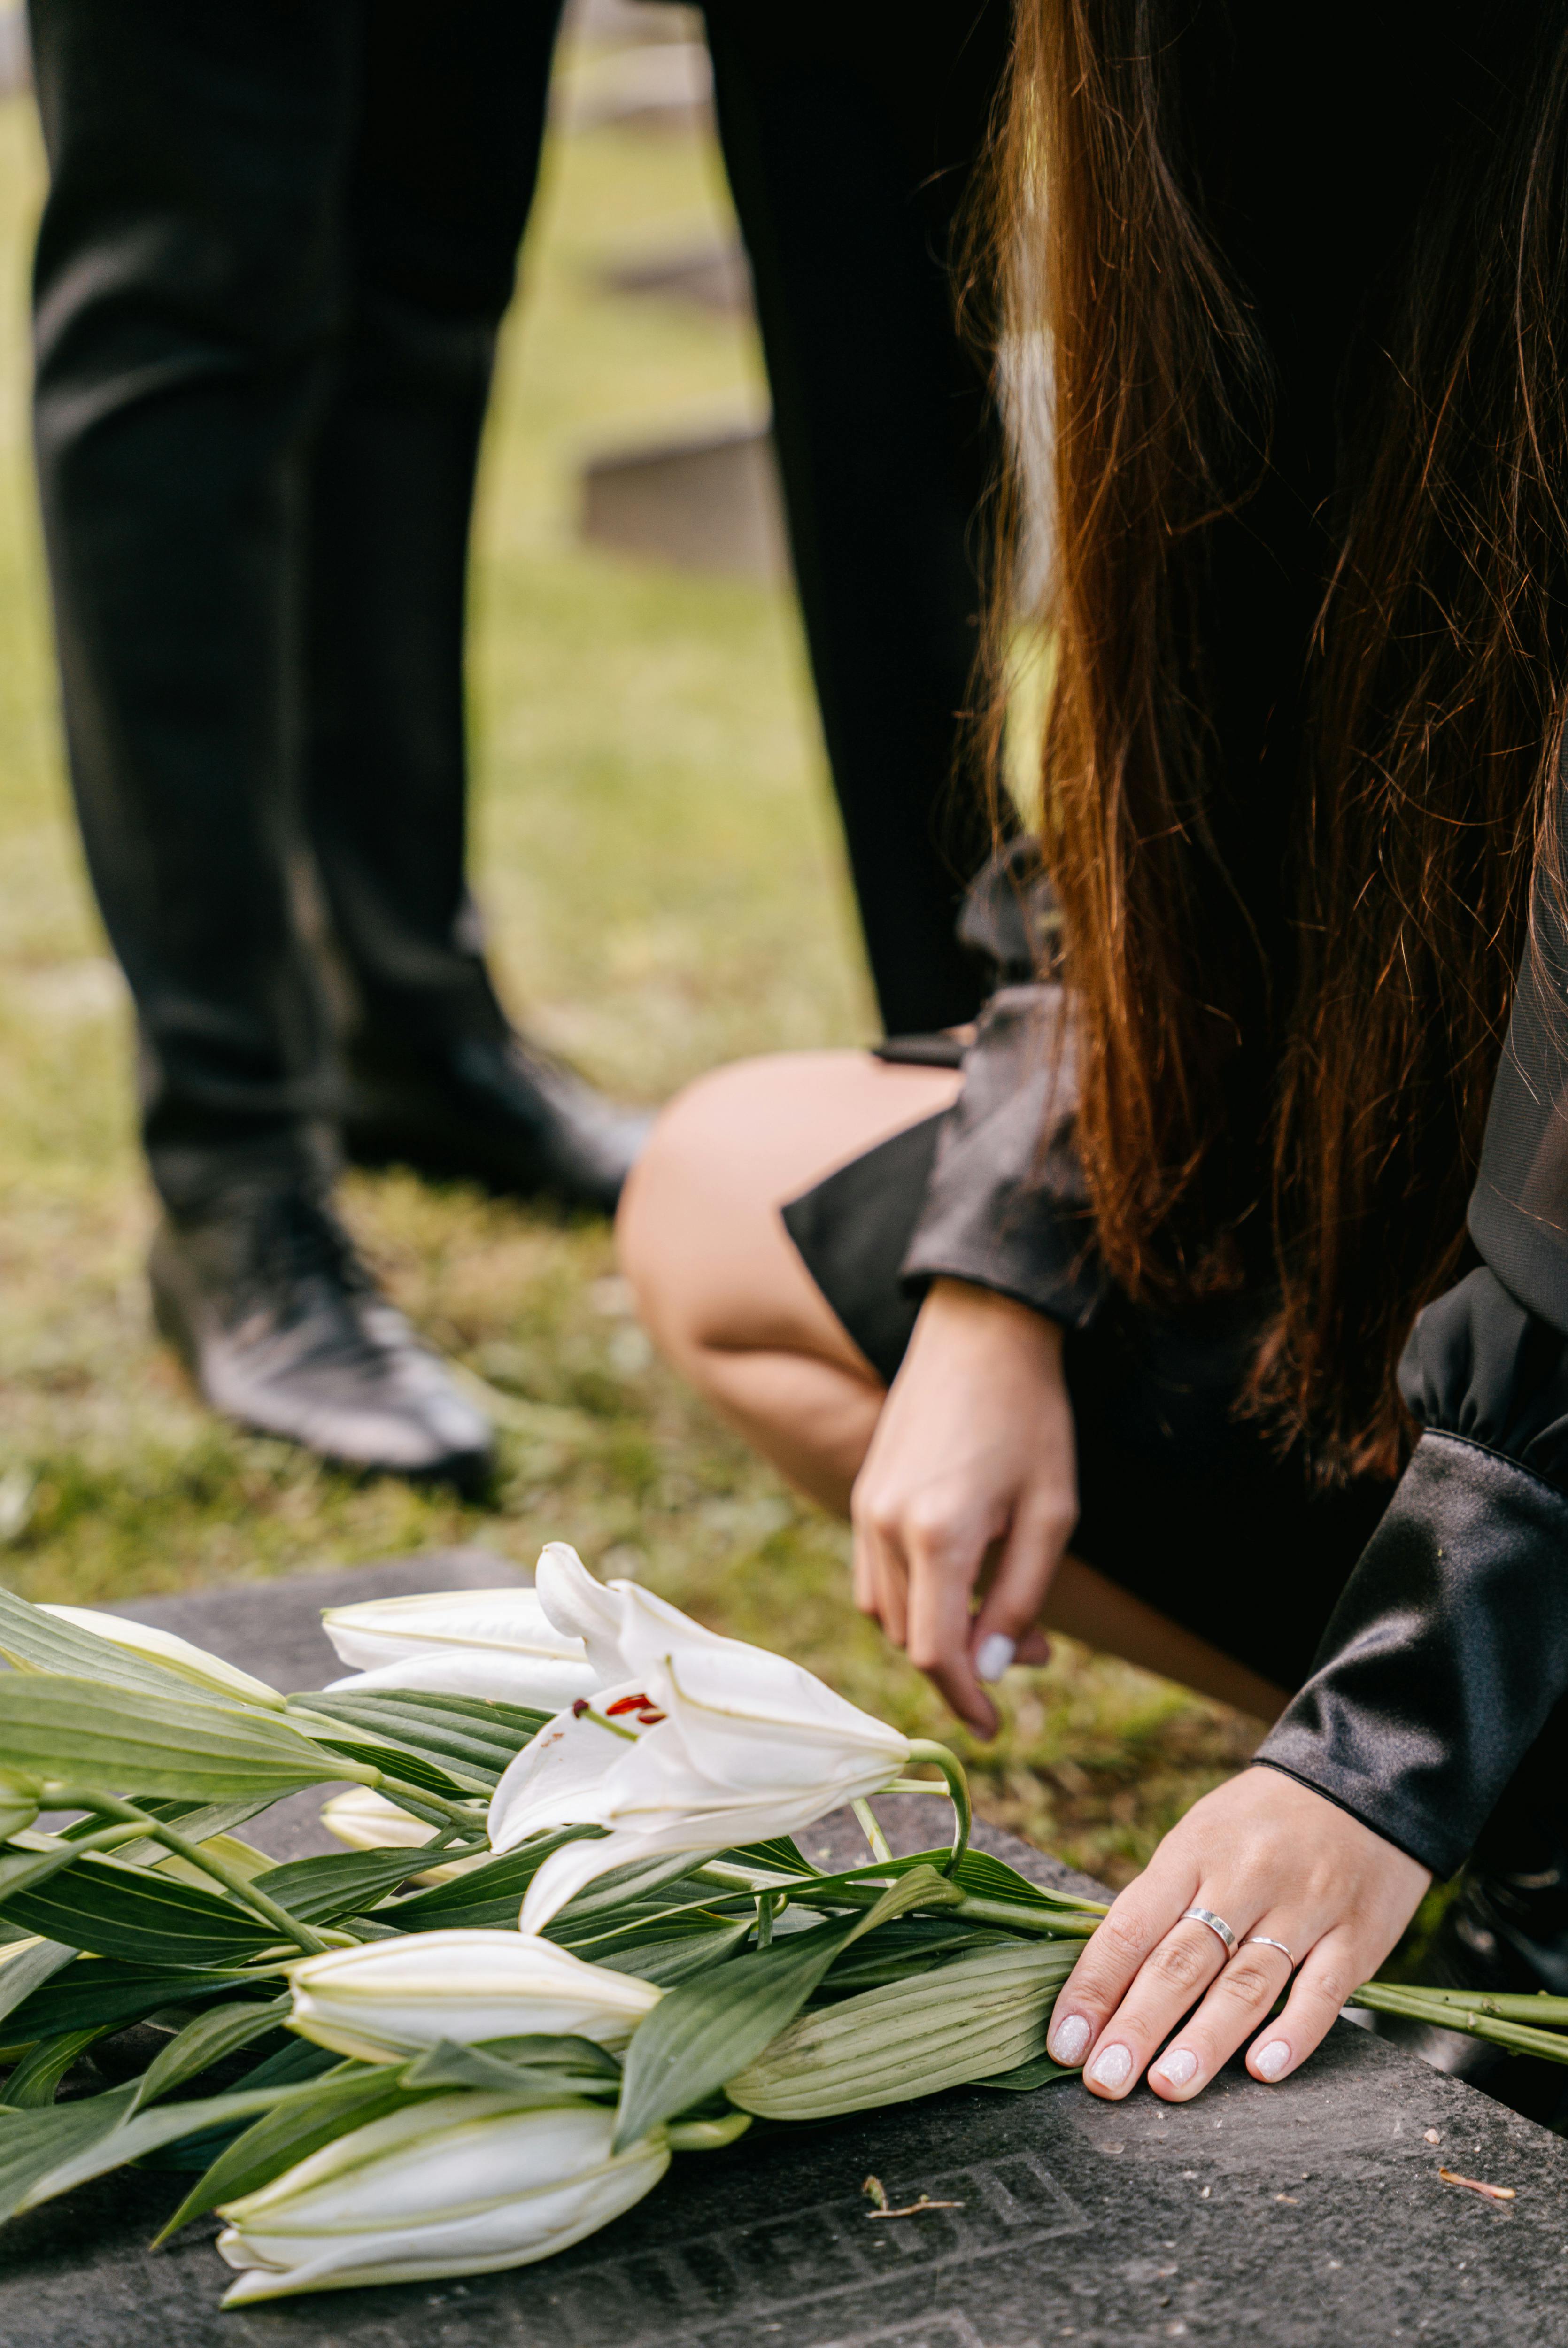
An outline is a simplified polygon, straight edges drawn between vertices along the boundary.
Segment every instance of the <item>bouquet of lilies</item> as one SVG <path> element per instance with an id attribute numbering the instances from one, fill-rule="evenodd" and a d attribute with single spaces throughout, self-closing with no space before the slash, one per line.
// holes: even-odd
<path id="1" fill-rule="evenodd" d="M 784 2125 L 881 2106 L 964 2085 L 1030 2091 L 1065 2075 L 1044 2053 L 1051 2006 L 1101 1908 L 1037 1886 L 970 1844 L 964 1772 L 945 1748 L 900 1736 L 784 1659 L 715 1635 L 631 1582 L 598 1584 L 569 1548 L 551 1544 L 531 1589 L 437 1594 L 336 1609 L 325 1626 L 350 1674 L 322 1693 L 286 1696 L 180 1639 L 111 1617 L 0 1595 L 0 2219 L 130 2161 L 196 2172 L 159 2240 L 216 2209 L 232 2307 L 302 2291 L 482 2271 L 542 2260 L 607 2224 L 653 2188 L 676 2155 L 720 2150 L 761 2118 Z M 347 1783 L 324 1811 L 346 1851 L 276 1865 L 240 1831 L 274 1802 L 312 1786 Z M 1367 1986 L 1359 2000 L 1568 2058 L 1568 2040 L 1451 1995 Z M 892 1859 L 867 1797 L 913 1787 L 950 1796 L 954 1827 L 944 1846 Z M 845 1803 L 858 1809 L 871 1858 L 837 1873 L 812 1867 L 791 1838 Z"/>
<path id="2" fill-rule="evenodd" d="M 544 2259 L 605 2225 L 654 2188 L 676 2155 L 722 2148 L 749 2127 L 860 2110 L 975 2081 L 1018 2090 L 1061 2075 L 1043 2050 L 1053 1999 L 1099 1912 L 970 1849 L 964 1774 L 945 1748 L 907 1741 L 783 1659 L 715 1635 L 631 1582 L 600 1586 L 564 1545 L 549 1547 L 531 1589 L 438 1594 L 337 1609 L 325 1626 L 350 1674 L 320 1694 L 286 1696 L 181 1640 L 112 1617 L 1 1596 L 0 1876 L 0 2219 L 126 2163 L 149 2160 L 199 2172 L 160 2237 L 216 2209 L 232 2306 L 312 2290 L 486 2271 Z M 918 1857 L 892 1859 L 866 1803 L 933 1763 L 954 1804 L 950 1841 Z M 248 1821 L 302 1787 L 347 1782 L 324 1812 L 347 1850 L 277 1866 L 242 1837 Z M 859 1805 L 869 1862 L 832 1874 L 810 1866 L 791 1837 L 844 1803 Z"/>

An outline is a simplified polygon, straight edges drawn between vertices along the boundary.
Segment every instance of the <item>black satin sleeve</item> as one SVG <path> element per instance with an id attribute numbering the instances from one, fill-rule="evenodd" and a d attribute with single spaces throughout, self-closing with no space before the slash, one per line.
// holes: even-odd
<path id="1" fill-rule="evenodd" d="M 1460 1864 L 1558 1699 L 1568 1690 L 1568 1337 L 1511 1294 L 1489 1265 L 1473 1272 L 1419 1316 L 1400 1367 L 1401 1393 L 1424 1431 L 1386 1514 L 1343 1591 L 1309 1679 L 1255 1756 L 1320 1791 L 1443 1877 Z"/>
<path id="2" fill-rule="evenodd" d="M 1069 1327 L 1085 1327 L 1099 1307 L 1105 1282 L 1093 1246 L 1087 1197 L 1072 1139 L 1078 1078 L 1061 990 L 1055 983 L 1003 985 L 986 1004 L 965 1059 L 962 1094 L 944 1122 L 922 1212 L 901 1270 L 905 1288 L 918 1292 L 937 1277 L 950 1277 L 1006 1294 Z"/>

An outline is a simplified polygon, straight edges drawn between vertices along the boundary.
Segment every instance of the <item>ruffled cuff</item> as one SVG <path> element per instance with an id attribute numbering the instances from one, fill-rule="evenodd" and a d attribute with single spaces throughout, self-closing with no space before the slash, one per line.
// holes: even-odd
<path id="1" fill-rule="evenodd" d="M 1458 1868 L 1568 1683 L 1568 1497 L 1528 1469 L 1467 1437 L 1433 1430 L 1423 1434 L 1384 1518 L 1346 1588 L 1325 1634 L 1318 1665 L 1255 1756 L 1315 1788 L 1443 1877 Z"/>
<path id="2" fill-rule="evenodd" d="M 1099 1307 L 1106 1283 L 1093 1249 L 1091 1217 L 1071 1137 L 1077 1078 L 1059 986 L 1032 984 L 1005 987 L 990 1000 L 965 1059 L 964 1089 L 944 1123 L 923 1210 L 901 1270 L 905 1287 L 919 1291 L 937 1277 L 953 1278 L 1008 1295 L 1069 1327 L 1084 1327 Z"/>

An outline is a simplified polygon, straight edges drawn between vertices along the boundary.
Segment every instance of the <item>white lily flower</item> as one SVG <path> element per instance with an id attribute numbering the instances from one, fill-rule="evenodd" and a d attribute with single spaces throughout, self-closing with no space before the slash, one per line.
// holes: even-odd
<path id="1" fill-rule="evenodd" d="M 595 1690 L 601 1680 L 589 1665 L 582 1638 L 554 1627 L 533 1588 L 454 1591 L 364 1602 L 325 1611 L 322 1624 L 342 1662 L 356 1667 L 352 1675 L 332 1683 L 329 1693 L 401 1688 L 500 1700 L 552 1712 Z"/>
<path id="2" fill-rule="evenodd" d="M 676 1645 L 760 1652 L 712 1632 L 669 1603 L 628 1579 L 602 1583 L 590 1573 L 573 1547 L 559 1541 L 546 1544 L 537 1563 L 535 1591 L 543 1612 L 560 1636 L 580 1639 L 601 1688 L 618 1684 L 668 1655 Z"/>
<path id="3" fill-rule="evenodd" d="M 531 1880 L 521 1910 L 521 1931 L 537 1933 L 587 1882 L 624 1863 L 677 1854 L 705 1854 L 804 1828 L 843 1803 L 885 1789 L 909 1764 L 913 1751 L 906 1738 L 844 1701 L 800 1666 L 747 1644 L 717 1637 L 630 1582 L 601 1589 L 570 1551 L 553 1544 L 541 1561 L 540 1593 L 557 1625 L 579 1629 L 596 1667 L 616 1661 L 636 1672 L 553 1720 L 511 1763 L 498 1785 L 488 1817 L 492 1849 L 504 1853 L 538 1833 L 573 1824 L 600 1825 L 603 1838 L 570 1844 L 546 1859 Z"/>
<path id="4" fill-rule="evenodd" d="M 608 2223 L 644 2197 L 662 2177 L 672 2155 L 662 2130 L 614 2155 L 614 2111 L 585 2105 L 528 2110 L 508 2096 L 462 2092 L 407 2108 L 338 2138 L 261 2189 L 222 2210 L 229 2225 L 216 2245 L 229 2265 L 246 2271 L 223 2299 L 225 2308 L 307 2291 L 493 2271 L 533 2262 L 563 2250 Z"/>
<path id="5" fill-rule="evenodd" d="M 436 1837 L 439 1829 L 408 1813 L 371 1787 L 352 1785 L 323 1805 L 320 1813 L 321 1823 L 341 1842 L 355 1849 L 417 1849 Z M 489 1862 L 489 1851 L 449 1862 L 441 1861 L 422 1869 L 411 1861 L 409 1879 L 427 1885 L 448 1881 Z"/>
<path id="6" fill-rule="evenodd" d="M 269 1685 L 176 1634 L 119 1616 L 64 1604 L 45 1603 L 37 1610 L 154 1662 L 197 1686 L 229 1699 L 281 1709 L 286 1699 Z"/>
<path id="7" fill-rule="evenodd" d="M 377 2063 L 397 2062 L 444 2041 L 465 2044 L 534 2034 L 580 2036 L 612 2050 L 623 2049 L 662 1993 L 649 1983 L 583 1961 L 555 1944 L 511 1931 L 458 1928 L 370 1942 L 312 1956 L 289 1969 L 294 2003 L 288 2024 L 300 2034 L 346 2055 Z"/>

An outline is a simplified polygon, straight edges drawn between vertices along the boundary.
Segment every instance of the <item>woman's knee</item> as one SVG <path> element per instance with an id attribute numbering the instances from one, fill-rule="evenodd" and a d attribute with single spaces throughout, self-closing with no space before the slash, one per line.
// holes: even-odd
<path id="1" fill-rule="evenodd" d="M 772 1212 L 768 1153 L 758 1148 L 758 1117 L 777 1099 L 779 1087 L 766 1074 L 778 1064 L 758 1061 L 738 1064 L 704 1076 L 675 1097 L 662 1112 L 626 1187 L 617 1220 L 616 1240 L 621 1266 L 635 1294 L 641 1317 L 662 1345 L 679 1355 L 724 1339 L 727 1303 L 743 1302 L 734 1292 Z"/>

